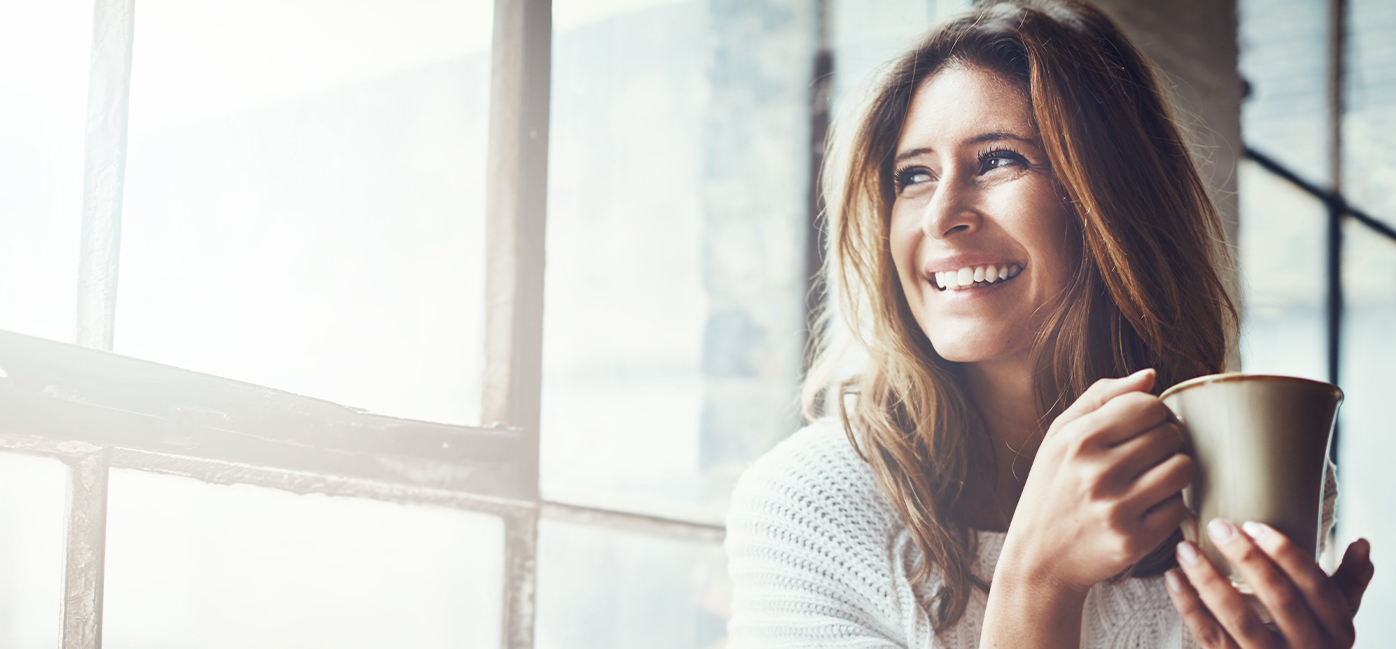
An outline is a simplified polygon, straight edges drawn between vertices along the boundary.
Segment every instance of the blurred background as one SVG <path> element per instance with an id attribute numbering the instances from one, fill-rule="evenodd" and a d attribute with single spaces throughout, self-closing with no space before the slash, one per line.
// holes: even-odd
<path id="1" fill-rule="evenodd" d="M 544 174 L 519 180 L 525 191 L 546 197 L 537 437 L 538 500 L 597 515 L 541 519 L 537 530 L 534 647 L 723 647 L 730 586 L 719 538 L 730 489 L 743 467 L 800 426 L 797 401 L 819 244 L 813 186 L 826 133 L 888 62 L 937 21 L 970 8 L 969 0 L 554 0 Z M 484 0 L 136 0 L 119 191 L 119 285 L 109 351 L 406 419 L 470 427 L 489 426 L 481 407 L 487 357 L 486 203 L 496 5 Z M 1379 0 L 1111 0 L 1101 3 L 1162 67 L 1235 244 L 1244 319 L 1239 348 L 1243 370 L 1336 380 L 1345 391 L 1336 456 L 1341 484 L 1338 542 L 1369 537 L 1378 571 L 1358 619 L 1359 647 L 1396 646 L 1396 553 L 1396 372 L 1396 239 L 1396 146 L 1396 4 Z M 109 647 L 500 647 L 505 541 L 500 519 L 483 513 L 112 470 L 109 499 L 103 646 Z M 94 152 L 89 96 L 98 91 L 94 9 L 112 0 L 0 0 L 0 329 L 66 343 L 79 342 L 80 240 Z M 60 634 L 67 466 L 50 458 L 0 452 L 0 647 L 56 647 Z M 647 529 L 607 524 L 606 512 L 654 523 Z"/>

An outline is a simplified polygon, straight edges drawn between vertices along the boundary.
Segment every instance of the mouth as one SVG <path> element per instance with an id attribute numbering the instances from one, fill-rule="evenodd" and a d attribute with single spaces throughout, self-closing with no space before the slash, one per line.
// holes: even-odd
<path id="1" fill-rule="evenodd" d="M 1016 278 L 1024 267 L 1014 263 L 975 266 L 968 266 L 955 271 L 942 271 L 934 273 L 934 283 L 942 291 L 956 291 L 989 286 L 993 284 L 1006 282 Z"/>

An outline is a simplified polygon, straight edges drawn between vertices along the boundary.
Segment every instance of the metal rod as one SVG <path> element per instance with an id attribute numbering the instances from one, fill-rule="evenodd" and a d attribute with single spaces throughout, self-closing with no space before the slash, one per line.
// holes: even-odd
<path id="1" fill-rule="evenodd" d="M 516 427 L 536 433 L 540 419 L 546 195 L 536 181 L 547 175 L 551 40 L 551 0 L 495 0 L 486 199 L 486 309 L 484 390 L 482 396 L 482 423 Z"/>
<path id="2" fill-rule="evenodd" d="M 1326 202 L 1328 211 L 1327 246 L 1327 349 L 1329 382 L 1338 386 L 1340 378 L 1342 321 L 1344 309 L 1343 283 L 1342 279 L 1344 202 L 1342 198 L 1343 182 L 1343 120 L 1345 111 L 1346 35 L 1347 0 L 1329 0 L 1329 94 L 1330 198 Z M 1337 464 L 1340 439 L 1339 425 L 1335 424 L 1329 449 L 1331 461 Z"/>
<path id="3" fill-rule="evenodd" d="M 64 578 L 64 598 L 62 604 L 62 649 L 100 649 L 101 644 L 107 495 L 109 467 L 105 450 L 78 457 L 70 463 L 69 513 Z"/>
<path id="4" fill-rule="evenodd" d="M 535 619 L 538 509 L 530 509 L 504 517 L 505 536 L 504 613 L 502 646 L 506 649 L 532 649 Z"/>
<path id="5" fill-rule="evenodd" d="M 810 93 L 810 144 L 808 225 L 806 250 L 805 335 L 803 370 L 807 372 L 813 359 L 818 352 L 820 321 L 826 307 L 827 293 L 823 271 L 827 240 L 824 199 L 821 182 L 821 176 L 830 123 L 831 99 L 834 68 L 834 60 L 829 33 L 829 0 L 815 0 L 817 43 Z"/>
<path id="6" fill-rule="evenodd" d="M 1349 204 L 1342 196 L 1321 188 L 1316 184 L 1304 179 L 1271 157 L 1247 146 L 1245 153 L 1247 158 L 1260 164 L 1263 168 L 1289 182 L 1305 192 L 1327 203 L 1335 203 L 1339 205 L 1343 213 L 1386 238 L 1396 241 L 1396 229 L 1377 218 Z"/>
<path id="7" fill-rule="evenodd" d="M 77 325 L 76 340 L 79 345 L 110 351 L 113 344 L 114 322 L 127 139 L 127 128 L 133 37 L 133 0 L 95 0 L 86 125 L 83 202 L 77 295 Z"/>

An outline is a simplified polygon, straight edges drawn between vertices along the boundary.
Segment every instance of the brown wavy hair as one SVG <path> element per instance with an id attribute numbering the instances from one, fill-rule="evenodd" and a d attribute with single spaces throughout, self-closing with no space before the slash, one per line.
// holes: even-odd
<path id="1" fill-rule="evenodd" d="M 914 579 L 921 584 L 937 569 L 943 582 L 930 601 L 933 625 L 939 631 L 956 623 L 964 613 L 971 588 L 989 588 L 970 571 L 975 537 L 963 523 L 967 480 L 992 477 L 995 466 L 983 422 L 965 392 L 962 367 L 939 357 L 910 311 L 889 250 L 889 220 L 894 199 L 893 156 L 913 97 L 929 78 L 952 63 L 981 66 L 1015 83 L 1030 103 L 1032 118 L 1080 239 L 1079 266 L 1033 342 L 1034 387 L 1042 430 L 1096 380 L 1156 367 L 1156 393 L 1182 380 L 1223 370 L 1237 316 L 1217 268 L 1229 260 L 1220 221 L 1150 63 L 1099 9 L 1075 1 L 1032 1 L 991 5 L 937 28 L 895 63 L 861 112 L 845 142 L 832 148 L 824 171 L 829 247 L 825 273 L 852 337 L 869 355 L 865 371 L 849 380 L 833 381 L 846 347 L 830 343 L 832 324 L 825 314 L 818 354 L 803 387 L 806 417 L 837 410 L 850 439 L 904 519 L 924 558 Z M 1171 566 L 1178 533 L 1121 577 L 1157 575 Z"/>

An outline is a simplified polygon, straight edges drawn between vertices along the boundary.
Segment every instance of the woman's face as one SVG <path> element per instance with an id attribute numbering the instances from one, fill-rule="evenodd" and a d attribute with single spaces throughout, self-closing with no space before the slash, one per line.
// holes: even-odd
<path id="1" fill-rule="evenodd" d="M 939 355 L 955 362 L 1025 361 L 1036 332 L 1053 303 L 1068 285 L 1080 254 L 1069 211 L 1058 196 L 1051 169 L 1033 125 L 1028 99 L 1004 77 L 976 66 L 951 64 L 929 78 L 915 95 L 897 146 L 894 168 L 897 196 L 891 212 L 890 248 L 911 312 Z"/>

